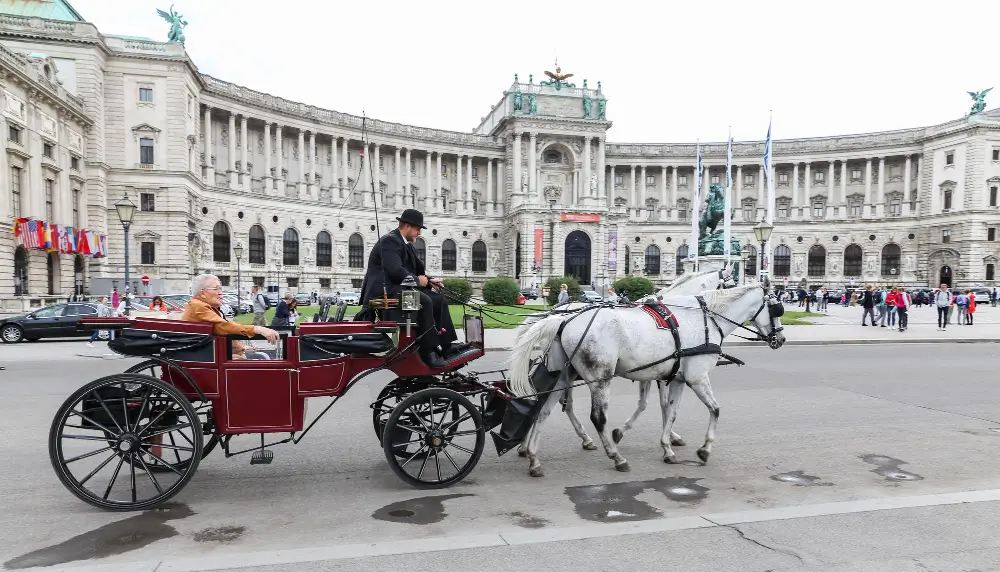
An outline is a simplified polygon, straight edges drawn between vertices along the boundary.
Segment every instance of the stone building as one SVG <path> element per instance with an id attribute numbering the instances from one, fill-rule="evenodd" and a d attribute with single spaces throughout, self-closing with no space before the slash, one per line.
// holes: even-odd
<path id="1" fill-rule="evenodd" d="M 187 292 L 192 275 L 211 271 L 235 289 L 238 269 L 244 289 L 252 282 L 277 290 L 328 292 L 359 287 L 370 248 L 377 238 L 374 209 L 377 204 L 382 233 L 390 230 L 399 211 L 411 205 L 423 210 L 429 227 L 418 245 L 432 275 L 467 277 L 476 283 L 494 275 L 517 276 L 524 286 L 567 273 L 599 288 L 626 274 L 643 274 L 664 285 L 683 271 L 679 261 L 688 255 L 695 144 L 608 143 L 608 99 L 602 85 L 515 79 L 474 130 L 462 133 L 364 118 L 288 100 L 200 73 L 181 44 L 102 34 L 62 0 L 5 3 L 0 19 L 0 85 L 3 91 L 2 216 L 10 222 L 19 203 L 21 215 L 107 232 L 108 257 L 95 258 L 20 248 L 11 232 L 0 233 L 0 260 L 15 272 L 0 274 L 0 302 L 8 309 L 96 284 L 124 285 L 124 248 L 114 203 L 126 194 L 140 209 L 130 232 L 132 288 L 144 289 L 138 277 L 148 275 L 156 292 Z M 773 154 L 776 208 L 770 263 L 778 283 L 841 286 L 851 283 L 994 285 L 997 261 L 998 191 L 1000 184 L 1000 113 L 969 114 L 941 125 L 880 133 L 774 141 Z M 747 245 L 751 272 L 758 256 L 751 228 L 764 215 L 763 141 L 734 143 L 734 235 Z M 725 143 L 702 144 L 705 161 L 704 187 L 725 180 Z M 244 246 L 240 261 L 233 252 L 236 244 Z"/>

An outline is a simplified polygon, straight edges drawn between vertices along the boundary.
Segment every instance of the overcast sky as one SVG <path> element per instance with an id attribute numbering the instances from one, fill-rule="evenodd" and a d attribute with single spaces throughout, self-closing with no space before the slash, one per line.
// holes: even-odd
<path id="1" fill-rule="evenodd" d="M 603 82 L 611 128 L 608 140 L 622 142 L 724 141 L 730 125 L 736 140 L 760 140 L 766 135 L 769 109 L 774 113 L 773 136 L 778 139 L 880 131 L 930 125 L 961 117 L 972 104 L 968 92 L 1000 85 L 997 39 L 991 30 L 1000 15 L 1000 2 L 841 0 L 837 2 L 777 1 L 678 2 L 478 1 L 180 0 L 175 7 L 190 24 L 185 30 L 187 51 L 203 73 L 277 96 L 329 109 L 422 126 L 470 132 L 512 83 L 514 73 L 540 81 L 558 54 L 559 65 L 578 84 Z M 156 8 L 169 9 L 169 0 L 69 0 L 82 16 L 104 33 L 144 36 L 165 41 L 170 26 L 157 15 Z M 1000 104 L 1000 88 L 986 96 L 989 109 Z"/>

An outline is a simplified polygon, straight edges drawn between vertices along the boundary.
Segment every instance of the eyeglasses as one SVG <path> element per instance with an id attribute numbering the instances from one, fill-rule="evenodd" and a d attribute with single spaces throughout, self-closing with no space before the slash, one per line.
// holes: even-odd
<path id="1" fill-rule="evenodd" d="M 218 291 L 219 292 L 223 291 L 221 286 L 216 286 L 218 287 L 204 288 L 202 290 Z"/>

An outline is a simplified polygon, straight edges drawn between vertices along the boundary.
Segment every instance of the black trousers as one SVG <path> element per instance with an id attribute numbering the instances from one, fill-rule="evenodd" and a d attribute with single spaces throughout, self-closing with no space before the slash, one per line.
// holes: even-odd
<path id="1" fill-rule="evenodd" d="M 906 329 L 908 325 L 908 309 L 905 307 L 897 307 L 897 312 L 899 320 L 899 330 Z"/>
<path id="2" fill-rule="evenodd" d="M 937 306 L 938 320 L 938 328 L 945 328 L 947 324 L 948 320 L 948 306 Z"/>
<path id="3" fill-rule="evenodd" d="M 419 338 L 418 345 L 423 355 L 435 350 L 440 346 L 444 347 L 457 340 L 457 335 L 451 316 L 447 300 L 442 294 L 435 292 L 430 288 L 419 288 L 421 308 L 418 312 L 416 318 L 417 323 L 416 334 Z M 405 321 L 401 311 L 397 307 L 385 312 L 381 312 L 381 319 L 388 321 Z M 388 296 L 392 298 L 399 298 L 402 290 L 401 286 L 395 286 L 388 289 Z"/>

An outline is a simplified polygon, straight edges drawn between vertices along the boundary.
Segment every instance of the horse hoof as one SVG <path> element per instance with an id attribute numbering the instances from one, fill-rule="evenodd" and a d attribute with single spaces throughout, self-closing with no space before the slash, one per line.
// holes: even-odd
<path id="1" fill-rule="evenodd" d="M 681 438 L 677 438 L 675 439 L 671 439 L 671 445 L 681 447 L 686 446 L 686 442 Z"/>
<path id="2" fill-rule="evenodd" d="M 618 428 L 617 428 L 613 430 L 612 435 L 613 440 L 615 443 L 619 443 L 623 437 L 624 434 L 622 430 Z"/>
<path id="3" fill-rule="evenodd" d="M 630 472 L 630 467 L 626 461 L 622 463 L 615 466 L 616 470 L 620 472 Z"/>
<path id="4" fill-rule="evenodd" d="M 587 441 L 589 442 L 583 443 L 582 448 L 585 450 L 596 450 L 597 448 L 596 444 L 592 441 Z"/>
<path id="5" fill-rule="evenodd" d="M 670 454 L 672 455 L 668 455 L 663 458 L 664 463 L 671 464 L 677 464 L 678 462 L 676 455 Z"/>
<path id="6" fill-rule="evenodd" d="M 527 455 L 526 450 L 519 450 L 518 452 L 518 456 L 522 457 L 526 457 Z"/>
<path id="7" fill-rule="evenodd" d="M 544 472 L 542 468 L 540 467 L 537 467 L 533 468 L 529 468 L 529 475 L 532 477 L 544 477 Z"/>
<path id="8" fill-rule="evenodd" d="M 700 448 L 697 452 L 697 456 L 702 462 L 707 463 L 710 454 L 709 450 L 704 448 Z"/>

